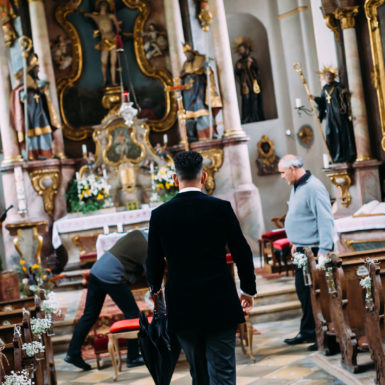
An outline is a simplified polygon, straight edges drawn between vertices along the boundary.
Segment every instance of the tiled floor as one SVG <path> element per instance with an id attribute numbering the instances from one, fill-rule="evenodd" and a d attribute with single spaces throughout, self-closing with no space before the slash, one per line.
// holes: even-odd
<path id="1" fill-rule="evenodd" d="M 256 325 L 263 334 L 255 336 L 254 342 L 256 347 L 255 356 L 257 362 L 251 363 L 249 358 L 243 355 L 241 349 L 237 346 L 237 385 L 286 385 L 290 384 L 301 385 L 336 385 L 344 384 L 317 366 L 313 359 L 315 353 L 311 353 L 306 350 L 307 345 L 298 345 L 294 347 L 287 346 L 282 342 L 284 338 L 295 335 L 298 329 L 299 319 L 285 321 L 273 322 Z M 109 359 L 104 359 L 104 368 L 100 371 L 96 369 L 86 372 L 77 369 L 63 361 L 64 354 L 56 355 L 56 365 L 58 385 L 71 385 L 90 384 L 109 385 L 118 384 L 143 385 L 154 385 L 146 367 L 141 367 L 129 369 L 124 368 L 119 375 L 117 382 L 113 382 L 112 376 L 113 372 Z M 172 385 L 186 385 L 191 384 L 191 379 L 186 361 L 179 361 L 172 380 Z M 93 367 L 97 367 L 95 361 L 90 361 Z"/>

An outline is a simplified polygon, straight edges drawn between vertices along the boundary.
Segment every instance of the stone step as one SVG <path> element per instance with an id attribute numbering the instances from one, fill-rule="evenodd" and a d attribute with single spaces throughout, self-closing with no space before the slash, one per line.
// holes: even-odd
<path id="1" fill-rule="evenodd" d="M 265 305 L 258 306 L 254 306 L 249 314 L 252 321 L 252 323 L 275 321 L 293 318 L 297 317 L 301 315 L 301 303 L 297 300 L 283 302 Z"/>
<path id="2" fill-rule="evenodd" d="M 255 298 L 254 307 L 258 307 L 264 305 L 293 301 L 297 300 L 297 296 L 296 291 L 294 285 L 287 285 L 289 286 L 275 288 L 268 291 L 258 291 L 257 297 Z"/>

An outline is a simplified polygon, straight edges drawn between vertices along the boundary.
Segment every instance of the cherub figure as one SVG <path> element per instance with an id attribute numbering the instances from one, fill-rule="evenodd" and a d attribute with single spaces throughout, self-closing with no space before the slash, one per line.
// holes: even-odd
<path id="1" fill-rule="evenodd" d="M 53 60 L 58 69 L 63 71 L 64 70 L 69 67 L 72 63 L 72 58 L 68 49 L 70 41 L 70 40 L 64 38 L 63 35 L 59 34 L 55 40 L 53 41 L 52 48 L 52 54 Z"/>
<path id="2" fill-rule="evenodd" d="M 168 45 L 167 39 L 164 33 L 157 30 L 155 24 L 151 23 L 148 26 L 148 30 L 142 33 L 142 36 L 148 39 L 144 44 L 144 49 L 147 59 L 151 59 L 152 57 L 163 56 L 163 51 L 167 49 Z"/>

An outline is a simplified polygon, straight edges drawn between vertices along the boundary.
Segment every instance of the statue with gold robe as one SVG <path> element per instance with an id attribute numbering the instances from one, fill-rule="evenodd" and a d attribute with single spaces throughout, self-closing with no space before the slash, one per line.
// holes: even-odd
<path id="1" fill-rule="evenodd" d="M 28 57 L 27 90 L 26 96 L 24 84 L 21 84 L 14 89 L 11 94 L 11 99 L 10 114 L 11 124 L 17 133 L 17 138 L 21 149 L 25 148 L 26 135 L 25 128 L 25 119 L 28 119 L 28 160 L 38 160 L 52 158 L 53 154 L 52 147 L 52 132 L 58 127 L 59 123 L 57 116 L 48 94 L 47 84 L 40 86 L 38 77 L 39 65 L 37 55 L 33 53 Z M 27 103 L 27 116 L 24 116 L 24 103 Z M 16 77 L 22 79 L 21 69 L 16 75 Z"/>
<path id="2" fill-rule="evenodd" d="M 200 140 L 211 139 L 210 134 L 209 103 L 210 98 L 212 111 L 212 138 L 218 137 L 215 122 L 215 117 L 222 105 L 220 97 L 216 91 L 216 86 L 214 74 L 212 68 L 209 68 L 209 82 L 207 81 L 206 62 L 205 56 L 194 50 L 188 44 L 184 44 L 184 51 L 187 59 L 184 63 L 180 77 L 181 79 L 181 84 L 185 86 L 182 92 L 184 106 L 186 117 L 186 129 L 189 142 Z"/>

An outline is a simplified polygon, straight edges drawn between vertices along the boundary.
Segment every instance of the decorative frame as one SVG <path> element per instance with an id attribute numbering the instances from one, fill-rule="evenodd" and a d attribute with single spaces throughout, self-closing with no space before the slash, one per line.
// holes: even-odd
<path id="1" fill-rule="evenodd" d="M 55 15 L 56 20 L 65 31 L 71 41 L 73 59 L 70 74 L 57 79 L 57 84 L 58 96 L 60 109 L 63 125 L 63 135 L 70 140 L 79 141 L 86 139 L 93 131 L 91 126 L 87 126 L 76 128 L 71 125 L 66 116 L 63 106 L 63 101 L 66 90 L 72 86 L 80 79 L 83 69 L 83 54 L 81 42 L 79 34 L 74 25 L 67 19 L 69 15 L 77 10 L 81 4 L 83 0 L 70 0 L 60 2 L 56 8 Z M 133 31 L 133 42 L 135 55 L 139 69 L 147 77 L 158 79 L 163 86 L 164 90 L 169 86 L 173 86 L 172 75 L 165 69 L 158 69 L 152 66 L 148 61 L 145 55 L 144 46 L 144 37 L 142 34 L 145 24 L 151 13 L 151 6 L 149 0 L 122 0 L 122 2 L 127 8 L 140 11 L 135 20 Z M 174 124 L 177 118 L 177 107 L 175 101 L 175 96 L 171 93 L 164 91 L 165 105 L 165 114 L 160 120 L 149 120 L 148 123 L 152 130 L 159 132 L 164 132 L 171 128 Z"/>
<path id="2" fill-rule="evenodd" d="M 382 49 L 381 34 L 378 15 L 378 8 L 385 4 L 385 0 L 366 0 L 364 6 L 365 12 L 368 22 L 370 40 L 373 63 L 372 82 L 377 92 L 381 125 L 382 138 L 381 143 L 383 149 L 385 152 L 385 72 L 384 53 Z"/>
<path id="3" fill-rule="evenodd" d="M 107 146 L 103 150 L 102 154 L 102 158 L 104 163 L 117 168 L 124 163 L 137 164 L 143 160 L 146 154 L 145 146 L 141 143 L 137 141 L 136 134 L 136 129 L 134 125 L 128 127 L 121 119 L 111 125 L 106 127 L 106 135 L 108 139 Z M 140 148 L 140 152 L 139 156 L 133 158 L 127 157 L 125 153 L 118 161 L 112 161 L 108 154 L 115 144 L 114 141 L 120 135 L 121 130 L 127 130 L 127 132 L 131 130 L 129 137 L 136 146 Z M 123 133 L 122 137 L 127 139 L 127 136 Z M 118 134 L 114 133 L 119 130 Z"/>
<path id="4" fill-rule="evenodd" d="M 220 169 L 223 164 L 223 158 L 224 154 L 223 149 L 217 148 L 213 148 L 215 149 L 201 150 L 199 152 L 202 156 L 204 160 L 204 164 L 206 159 L 210 159 L 210 165 L 203 165 L 203 170 L 208 174 L 207 179 L 205 185 L 206 190 L 209 195 L 211 195 L 215 189 L 216 185 L 215 184 L 215 173 Z"/>
<path id="5" fill-rule="evenodd" d="M 347 209 L 351 203 L 351 199 L 352 199 L 350 194 L 349 189 L 352 183 L 352 181 L 350 173 L 346 171 L 343 172 L 329 173 L 327 175 L 331 181 L 333 185 L 334 185 L 339 189 L 340 193 L 339 199 L 342 205 L 346 207 Z"/>

